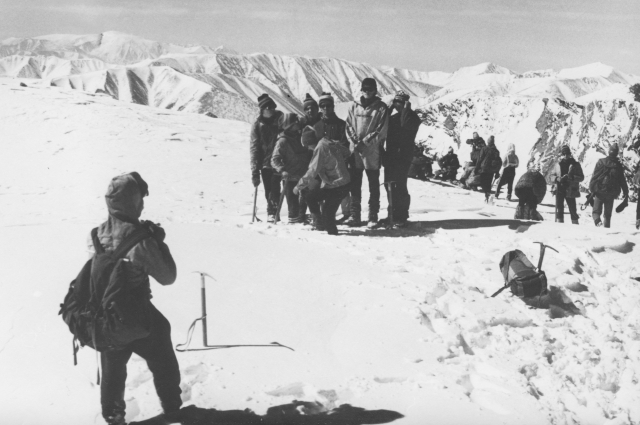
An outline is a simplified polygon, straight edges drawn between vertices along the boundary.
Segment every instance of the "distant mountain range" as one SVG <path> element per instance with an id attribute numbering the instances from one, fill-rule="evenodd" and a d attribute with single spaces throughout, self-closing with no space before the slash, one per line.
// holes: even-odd
<path id="1" fill-rule="evenodd" d="M 258 114 L 256 98 L 263 93 L 268 93 L 283 111 L 302 113 L 302 100 L 307 92 L 317 98 L 322 91 L 330 91 L 339 103 L 349 102 L 360 96 L 360 81 L 367 76 L 377 79 L 380 94 L 386 101 L 400 88 L 410 94 L 415 108 L 419 109 L 426 125 L 419 134 L 419 142 L 440 153 L 452 145 L 465 156 L 467 147 L 464 140 L 477 130 L 484 136 L 495 135 L 498 146 L 505 150 L 507 142 L 513 142 L 526 149 L 529 163 L 540 165 L 545 172 L 552 164 L 561 144 L 568 143 L 583 160 L 590 164 L 613 142 L 626 146 L 638 135 L 638 109 L 629 92 L 629 86 L 640 82 L 640 77 L 624 73 L 600 63 L 559 70 L 542 70 L 517 73 L 492 62 L 461 68 L 452 73 L 436 71 L 431 72 L 383 67 L 331 58 L 311 58 L 299 56 L 282 56 L 265 53 L 241 54 L 223 47 L 187 46 L 157 42 L 126 34 L 111 31 L 95 35 L 52 35 L 29 38 L 11 38 L 0 42 L 0 76 L 41 80 L 53 86 L 108 94 L 119 100 L 163 108 L 199 113 L 209 113 L 219 117 L 252 122 Z M 628 153 L 628 166 L 636 159 L 633 153 Z M 347 105 L 338 105 L 339 115 Z"/>

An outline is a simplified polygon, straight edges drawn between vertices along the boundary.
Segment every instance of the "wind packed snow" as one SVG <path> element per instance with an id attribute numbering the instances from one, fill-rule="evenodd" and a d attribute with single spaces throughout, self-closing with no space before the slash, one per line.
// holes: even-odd
<path id="1" fill-rule="evenodd" d="M 223 410 L 248 408 L 262 415 L 267 408 L 296 400 L 317 401 L 327 410 L 346 403 L 367 409 L 389 409 L 405 415 L 397 424 L 640 424 L 640 267 L 636 261 L 640 234 L 633 229 L 635 204 L 613 217 L 612 229 L 594 228 L 587 213 L 582 211 L 581 226 L 553 224 L 553 199 L 547 197 L 540 208 L 546 222 L 512 221 L 515 204 L 500 200 L 487 207 L 480 194 L 433 183 L 410 180 L 412 226 L 394 231 L 341 228 L 342 236 L 334 237 L 299 225 L 250 223 L 253 195 L 248 162 L 248 124 L 119 102 L 107 96 L 51 87 L 20 87 L 16 80 L 0 80 L 3 154 L 0 158 L 0 257 L 0 376 L 1 422 L 8 424 L 101 424 L 95 354 L 89 347 L 80 350 L 79 365 L 73 366 L 71 335 L 57 313 L 67 288 L 87 258 L 85 243 L 89 230 L 107 218 L 103 195 L 112 176 L 138 170 L 150 185 L 143 218 L 161 223 L 180 272 L 176 284 L 164 288 L 152 281 L 153 302 L 170 319 L 174 345 L 185 341 L 188 326 L 200 313 L 199 270 L 208 272 L 217 280 L 207 282 L 210 344 L 279 343 L 295 348 L 245 348 L 179 354 L 184 404 Z M 537 240 L 549 244 L 560 252 L 548 251 L 543 266 L 558 301 L 551 310 L 532 309 L 506 292 L 495 298 L 489 296 L 504 284 L 497 264 L 506 251 L 519 248 L 537 263 Z M 145 362 L 134 355 L 129 364 L 126 394 L 128 421 L 145 419 L 161 412 Z M 260 190 L 258 215 L 266 220 L 265 203 Z M 193 344 L 200 344 L 198 327 Z"/>

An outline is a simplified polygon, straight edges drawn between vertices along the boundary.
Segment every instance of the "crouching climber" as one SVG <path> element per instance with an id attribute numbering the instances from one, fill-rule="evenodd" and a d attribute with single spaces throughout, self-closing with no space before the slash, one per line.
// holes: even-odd
<path id="1" fill-rule="evenodd" d="M 314 228 L 324 228 L 330 235 L 338 235 L 335 217 L 338 208 L 342 200 L 347 194 L 349 190 L 350 176 L 345 162 L 350 154 L 349 148 L 345 146 L 338 140 L 332 140 L 325 137 L 318 142 L 315 131 L 312 127 L 305 127 L 302 134 L 302 144 L 313 149 L 313 155 L 307 171 L 300 180 L 294 191 L 301 194 L 305 198 L 312 217 Z M 321 181 L 319 187 L 317 183 L 318 176 Z M 321 210 L 319 206 L 324 202 Z"/>
<path id="2" fill-rule="evenodd" d="M 514 218 L 527 220 L 544 221 L 537 209 L 537 205 L 541 203 L 546 193 L 546 181 L 543 175 L 537 169 L 530 169 L 521 176 L 515 188 L 515 193 L 519 200 Z"/>

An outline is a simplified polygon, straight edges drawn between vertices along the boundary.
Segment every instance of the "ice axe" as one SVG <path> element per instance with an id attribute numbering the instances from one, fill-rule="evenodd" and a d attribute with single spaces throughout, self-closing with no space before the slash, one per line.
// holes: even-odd
<path id="1" fill-rule="evenodd" d="M 257 217 L 257 202 L 258 186 L 255 186 L 254 197 L 253 204 L 253 208 L 252 223 L 253 223 L 257 220 L 258 222 L 262 221 Z"/>
<path id="2" fill-rule="evenodd" d="M 537 267 L 539 272 L 543 270 L 541 269 L 545 253 L 546 248 L 547 248 L 551 249 L 557 253 L 559 253 L 556 249 L 541 242 L 533 242 L 539 244 L 540 244 L 540 252 L 538 265 Z"/>
<path id="3" fill-rule="evenodd" d="M 389 195 L 389 207 L 390 211 L 389 218 L 389 227 L 393 227 L 394 224 L 393 219 L 394 214 L 393 201 L 393 185 L 396 181 L 389 181 L 385 183 L 388 185 Z"/>
<path id="4" fill-rule="evenodd" d="M 277 207 L 276 213 L 274 219 L 274 224 L 277 224 L 280 219 L 280 213 L 284 199 L 286 191 L 286 180 L 283 179 L 283 186 Z"/>
<path id="5" fill-rule="evenodd" d="M 205 272 L 199 271 L 192 272 L 199 274 L 201 278 L 201 300 L 202 316 L 194 320 L 187 332 L 187 341 L 182 344 L 177 344 L 175 348 L 178 352 L 198 351 L 242 347 L 275 347 L 286 348 L 295 351 L 291 348 L 283 345 L 277 342 L 273 342 L 269 344 L 239 344 L 217 345 L 208 345 L 207 336 L 207 322 L 206 299 L 205 278 L 209 278 L 215 281 L 217 280 Z M 195 326 L 198 321 L 202 321 L 203 341 L 203 346 L 199 348 L 189 348 L 195 327 Z"/>

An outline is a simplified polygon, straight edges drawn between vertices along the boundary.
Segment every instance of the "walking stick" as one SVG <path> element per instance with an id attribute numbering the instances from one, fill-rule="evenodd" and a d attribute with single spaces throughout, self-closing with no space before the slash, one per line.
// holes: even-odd
<path id="1" fill-rule="evenodd" d="M 194 320 L 187 332 L 187 341 L 182 344 L 177 344 L 175 348 L 177 352 L 198 351 L 242 347 L 275 347 L 286 348 L 295 351 L 291 348 L 283 345 L 277 342 L 273 342 L 269 344 L 241 344 L 219 345 L 208 345 L 207 334 L 207 322 L 206 299 L 205 278 L 207 277 L 215 281 L 214 278 L 205 272 L 197 271 L 192 272 L 200 274 L 201 280 L 201 302 L 202 316 Z M 203 346 L 199 348 L 189 348 L 195 327 L 195 326 L 198 321 L 202 321 L 203 341 Z"/>
<path id="2" fill-rule="evenodd" d="M 389 189 L 389 203 L 390 207 L 389 222 L 389 226 L 392 228 L 394 224 L 393 219 L 394 212 L 393 203 L 393 194 L 392 196 L 393 190 L 393 185 L 394 181 L 390 181 L 388 182 L 387 182 Z"/>
<path id="3" fill-rule="evenodd" d="M 280 219 L 280 213 L 283 202 L 285 196 L 286 186 L 286 180 L 282 179 L 283 185 L 283 187 L 281 192 L 277 209 L 274 220 L 274 224 L 277 224 Z"/>
<path id="4" fill-rule="evenodd" d="M 257 220 L 258 222 L 262 221 L 257 217 L 257 202 L 258 186 L 256 186 L 255 189 L 254 193 L 253 208 L 252 223 L 253 223 Z"/>

